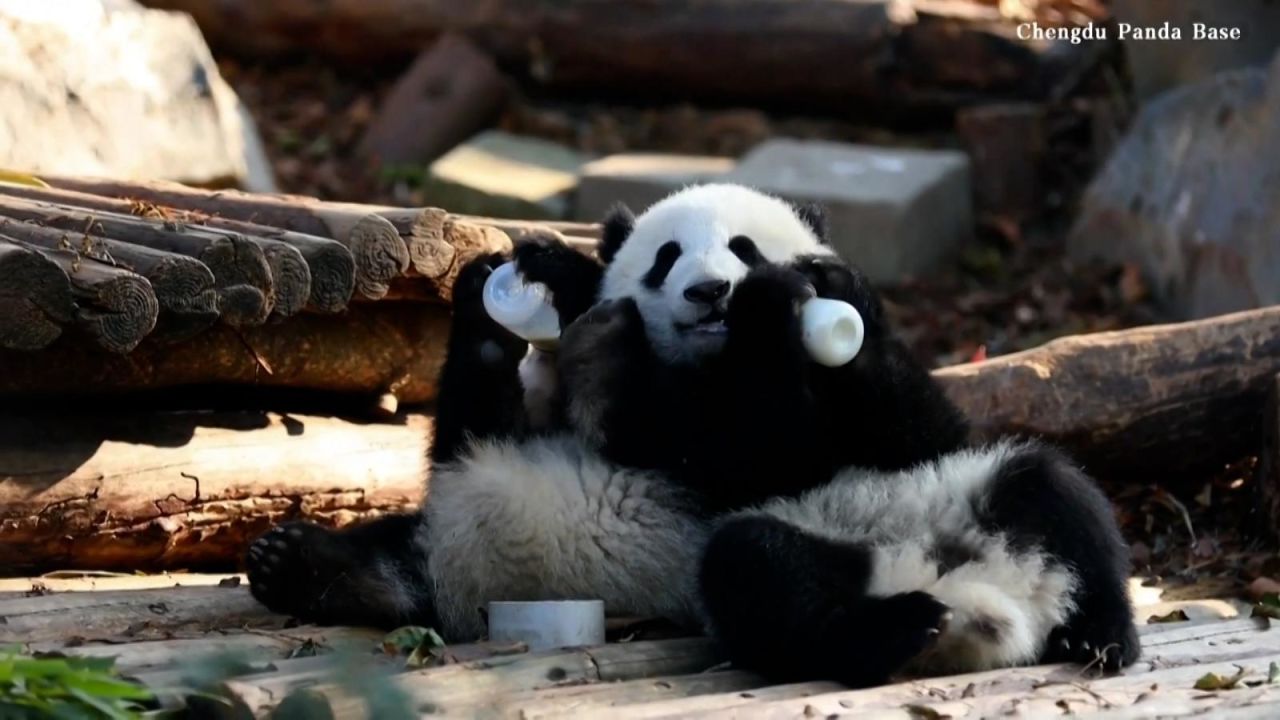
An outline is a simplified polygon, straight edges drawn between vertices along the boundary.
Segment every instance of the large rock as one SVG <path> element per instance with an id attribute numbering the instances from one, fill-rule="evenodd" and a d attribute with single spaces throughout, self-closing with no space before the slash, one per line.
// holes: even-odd
<path id="1" fill-rule="evenodd" d="M 1222 71 L 1266 64 L 1275 50 L 1280 32 L 1280 4 L 1272 0 L 1233 0 L 1214 2 L 1196 0 L 1113 0 L 1112 10 L 1117 22 L 1144 29 L 1148 28 L 1178 30 L 1180 38 L 1155 40 L 1139 39 L 1132 34 L 1122 39 L 1138 98 L 1146 99 L 1179 85 L 1200 81 Z M 1197 38 L 1195 32 L 1197 23 L 1203 26 L 1239 30 L 1239 39 L 1212 40 Z"/>
<path id="2" fill-rule="evenodd" d="M 1280 57 L 1269 67 L 1226 72 L 1197 84 L 1173 90 L 1151 101 L 1140 113 L 1130 131 L 1084 196 L 1082 213 L 1068 240 L 1070 254 L 1077 259 L 1099 257 L 1113 262 L 1136 262 L 1173 317 L 1195 318 L 1280 303 L 1280 135 Z"/>
<path id="3" fill-rule="evenodd" d="M 429 168 L 424 188 L 429 203 L 456 213 L 527 219 L 564 219 L 568 214 L 570 197 L 578 182 L 578 173 L 587 158 L 572 149 L 541 139 L 513 135 L 499 131 L 488 131 L 475 136 L 435 161 Z"/>
<path id="4" fill-rule="evenodd" d="M 606 157 L 586 164 L 582 169 L 575 205 L 575 215 L 579 220 L 599 221 L 614 203 L 621 202 L 637 213 L 671 193 L 687 185 L 713 181 L 730 171 L 735 166 L 731 158 L 683 155 L 649 154 L 621 154 Z"/>
<path id="5" fill-rule="evenodd" d="M 972 231 L 973 215 L 968 157 L 960 152 L 873 147 L 821 141 L 772 140 L 755 147 L 725 179 L 754 187 L 794 201 L 820 201 L 827 209 L 833 246 L 842 256 L 859 265 L 874 282 L 889 283 L 930 272 L 952 256 Z"/>
<path id="6" fill-rule="evenodd" d="M 275 190 L 267 161 L 250 117 L 220 74 L 196 25 L 186 14 L 144 9 L 128 0 L 58 0 L 54 2 L 0 0 L 0 167 L 40 173 L 106 176 L 123 179 L 168 179 L 196 184 L 233 185 L 258 192 Z"/>

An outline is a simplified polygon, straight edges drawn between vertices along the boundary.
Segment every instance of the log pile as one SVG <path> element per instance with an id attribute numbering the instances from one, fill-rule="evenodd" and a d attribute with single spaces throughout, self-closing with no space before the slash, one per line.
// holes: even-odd
<path id="1" fill-rule="evenodd" d="M 37 350 L 54 344 L 70 326 L 80 328 L 93 344 L 117 354 L 193 338 L 219 325 L 244 334 L 288 318 L 339 316 L 366 302 L 387 299 L 418 299 L 442 306 L 450 299 L 453 280 L 461 266 L 473 255 L 507 249 L 511 242 L 500 221 L 454 216 L 437 208 L 396 208 L 325 202 L 303 197 L 200 190 L 170 183 L 127 183 L 51 177 L 45 187 L 0 183 L 0 265 L 21 270 L 2 273 L 0 296 L 0 350 Z M 590 234 L 592 226 L 571 226 L 576 233 Z M 80 349 L 68 343 L 67 353 Z"/>

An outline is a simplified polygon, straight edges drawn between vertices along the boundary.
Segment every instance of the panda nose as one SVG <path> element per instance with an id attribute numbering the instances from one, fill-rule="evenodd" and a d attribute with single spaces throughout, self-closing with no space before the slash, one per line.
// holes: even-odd
<path id="1" fill-rule="evenodd" d="M 685 289 L 684 297 L 692 302 L 707 305 L 713 305 L 728 294 L 730 287 L 730 282 L 723 280 L 712 280 L 694 284 Z"/>

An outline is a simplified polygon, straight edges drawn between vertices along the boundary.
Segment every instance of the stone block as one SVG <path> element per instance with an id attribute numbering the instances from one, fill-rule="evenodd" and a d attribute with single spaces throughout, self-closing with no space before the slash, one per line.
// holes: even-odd
<path id="1" fill-rule="evenodd" d="M 876 283 L 891 283 L 932 271 L 953 256 L 972 232 L 973 216 L 969 160 L 963 152 L 891 148 L 830 142 L 781 139 L 765 142 L 753 149 L 724 180 L 748 185 L 793 201 L 817 201 L 827 209 L 832 245 L 846 259 L 858 265 Z"/>
<path id="2" fill-rule="evenodd" d="M 570 148 L 540 139 L 513 135 L 499 131 L 486 131 L 458 146 L 430 165 L 424 185 L 427 202 L 450 212 L 498 217 L 529 219 L 563 219 L 568 215 L 570 197 L 578 182 L 578 173 L 587 158 Z"/>
<path id="3" fill-rule="evenodd" d="M 734 168 L 734 159 L 719 157 L 661 154 L 617 154 L 590 162 L 583 167 L 575 203 L 575 218 L 586 221 L 600 221 L 614 203 L 621 202 L 637 213 L 671 193 L 688 185 L 716 181 Z"/>

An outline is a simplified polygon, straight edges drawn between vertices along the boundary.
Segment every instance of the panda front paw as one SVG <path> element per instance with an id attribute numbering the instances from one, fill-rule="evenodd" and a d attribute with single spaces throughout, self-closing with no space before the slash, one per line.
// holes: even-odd
<path id="1" fill-rule="evenodd" d="M 566 327 L 591 307 L 596 297 L 603 271 L 600 265 L 590 258 L 570 247 L 553 234 L 545 232 L 536 232 L 525 236 L 514 245 L 513 258 L 518 270 L 527 281 L 543 284 L 551 291 L 552 303 L 560 317 L 562 328 Z"/>
<path id="2" fill-rule="evenodd" d="M 291 522 L 278 526 L 253 542 L 247 551 L 246 566 L 251 594 L 270 610 L 311 622 L 324 621 L 323 600 L 332 583 L 340 576 L 347 564 L 341 560 L 345 552 L 343 541 L 336 532 L 309 523 Z"/>
<path id="3" fill-rule="evenodd" d="M 1134 663 L 1142 653 L 1136 627 L 1128 613 L 1111 614 L 1103 613 L 1087 616 L 1082 613 L 1067 624 L 1056 628 L 1050 635 L 1043 658 L 1045 662 L 1062 662 L 1078 664 L 1103 673 L 1114 673 Z"/>
<path id="4" fill-rule="evenodd" d="M 753 338 L 772 345 L 785 338 L 800 339 L 800 313 L 803 303 L 816 295 L 814 288 L 802 274 L 790 268 L 770 265 L 758 268 L 749 273 L 734 290 L 727 309 L 726 322 L 730 338 L 739 341 Z"/>
<path id="5" fill-rule="evenodd" d="M 508 261 L 503 254 L 494 253 L 474 258 L 462 268 L 453 286 L 453 320 L 451 326 L 450 354 L 464 353 L 467 363 L 480 363 L 487 366 L 514 366 L 526 353 L 528 344 L 491 318 L 484 306 L 483 297 L 485 283 L 496 268 Z"/>

